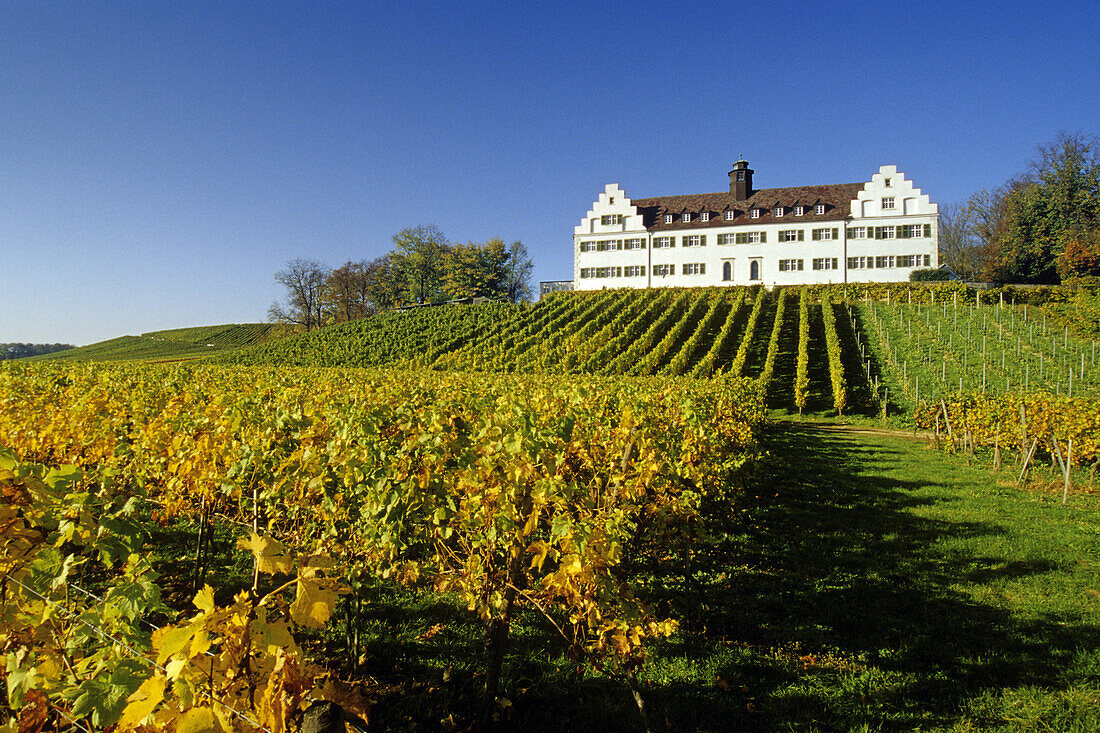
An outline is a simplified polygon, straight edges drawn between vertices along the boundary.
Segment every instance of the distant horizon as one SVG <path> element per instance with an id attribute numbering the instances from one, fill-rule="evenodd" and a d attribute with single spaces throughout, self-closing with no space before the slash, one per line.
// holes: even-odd
<path id="1" fill-rule="evenodd" d="M 731 164 L 743 155 L 761 188 L 862 181 L 891 163 L 942 208 L 1024 172 L 1037 147 L 1065 131 L 1099 134 L 1100 102 L 1087 90 L 1100 88 L 1100 14 L 1079 1 L 1034 5 L 920 3 L 894 7 L 860 2 L 824 13 L 816 2 L 785 2 L 749 13 L 712 4 L 535 6 L 495 3 L 377 7 L 357 4 L 231 3 L 104 5 L 16 2 L 0 6 L 0 62 L 8 73 L 0 92 L 0 132 L 5 154 L 0 186 L 0 256 L 7 266 L 0 282 L 0 342 L 91 344 L 115 337 L 190 326 L 265 322 L 268 306 L 284 296 L 273 275 L 295 257 L 330 265 L 375 258 L 391 248 L 393 234 L 416 225 L 437 225 L 451 241 L 522 240 L 535 262 L 533 282 L 572 279 L 572 231 L 607 183 L 618 183 L 631 199 L 723 190 Z"/>

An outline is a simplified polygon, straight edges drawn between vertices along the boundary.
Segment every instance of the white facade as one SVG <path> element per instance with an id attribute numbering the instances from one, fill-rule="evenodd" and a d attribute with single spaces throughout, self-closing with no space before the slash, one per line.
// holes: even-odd
<path id="1" fill-rule="evenodd" d="M 740 160 L 731 173 L 731 193 L 662 197 L 632 201 L 617 184 L 608 184 L 574 231 L 574 290 L 622 287 L 702 286 L 761 284 L 766 286 L 826 283 L 907 281 L 912 270 L 938 266 L 938 207 L 894 166 L 882 166 L 867 183 L 752 190 L 748 165 Z M 735 173 L 748 178 L 748 190 L 733 183 Z"/>

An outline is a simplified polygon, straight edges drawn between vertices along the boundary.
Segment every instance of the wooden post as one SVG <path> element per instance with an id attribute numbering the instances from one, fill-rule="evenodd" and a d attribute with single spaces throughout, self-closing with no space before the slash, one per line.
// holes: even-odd
<path id="1" fill-rule="evenodd" d="M 1038 443 L 1038 437 L 1035 437 L 1031 447 L 1025 459 L 1018 479 L 1017 484 L 1021 484 L 1027 471 L 1029 465 L 1033 456 Z"/>

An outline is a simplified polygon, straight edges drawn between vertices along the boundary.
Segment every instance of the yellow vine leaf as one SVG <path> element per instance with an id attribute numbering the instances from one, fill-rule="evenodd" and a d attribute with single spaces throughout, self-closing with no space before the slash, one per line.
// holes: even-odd
<path id="1" fill-rule="evenodd" d="M 208 583 L 203 589 L 196 594 L 193 602 L 196 607 L 201 611 L 209 613 L 214 609 L 214 590 Z"/>
<path id="2" fill-rule="evenodd" d="M 291 618 L 299 625 L 314 628 L 323 628 L 331 615 L 338 596 L 336 592 L 329 587 L 331 583 L 313 578 L 300 576 L 297 585 L 297 596 L 290 608 Z"/>
<path id="3" fill-rule="evenodd" d="M 207 707 L 193 708 L 184 713 L 179 719 L 176 725 L 176 733 L 207 733 L 224 731 L 221 724 L 211 708 Z"/>
<path id="4" fill-rule="evenodd" d="M 549 551 L 550 547 L 548 543 L 540 540 L 533 543 L 527 548 L 529 552 L 533 552 L 534 556 L 531 561 L 530 567 L 535 568 L 540 571 Z"/>
<path id="5" fill-rule="evenodd" d="M 274 574 L 279 573 L 289 573 L 293 572 L 292 558 L 286 554 L 284 546 L 276 540 L 262 537 L 252 532 L 248 538 L 241 538 L 238 542 L 238 547 L 253 553 L 259 572 Z"/>
<path id="6" fill-rule="evenodd" d="M 138 726 L 156 707 L 164 698 L 164 693 L 168 680 L 159 674 L 148 679 L 133 693 L 128 697 L 128 704 L 124 710 L 118 724 L 121 730 L 126 730 Z"/>
<path id="7" fill-rule="evenodd" d="M 168 626 L 155 630 L 152 635 L 152 643 L 154 648 L 158 653 L 157 664 L 163 664 L 165 660 L 184 650 L 191 641 L 197 631 L 197 626 L 190 624 L 186 626 Z"/>

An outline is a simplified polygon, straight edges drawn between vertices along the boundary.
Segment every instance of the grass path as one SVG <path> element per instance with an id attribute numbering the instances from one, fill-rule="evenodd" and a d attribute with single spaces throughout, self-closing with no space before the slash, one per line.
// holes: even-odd
<path id="1" fill-rule="evenodd" d="M 783 420 L 770 429 L 765 443 L 771 457 L 752 482 L 750 502 L 723 526 L 714 528 L 725 536 L 665 569 L 663 603 L 684 619 L 684 634 L 649 663 L 655 708 L 665 713 L 677 730 L 1100 730 L 1100 519 L 1096 495 L 1076 495 L 1067 508 L 1048 496 L 1001 485 L 985 470 L 930 450 L 911 438 Z"/>

